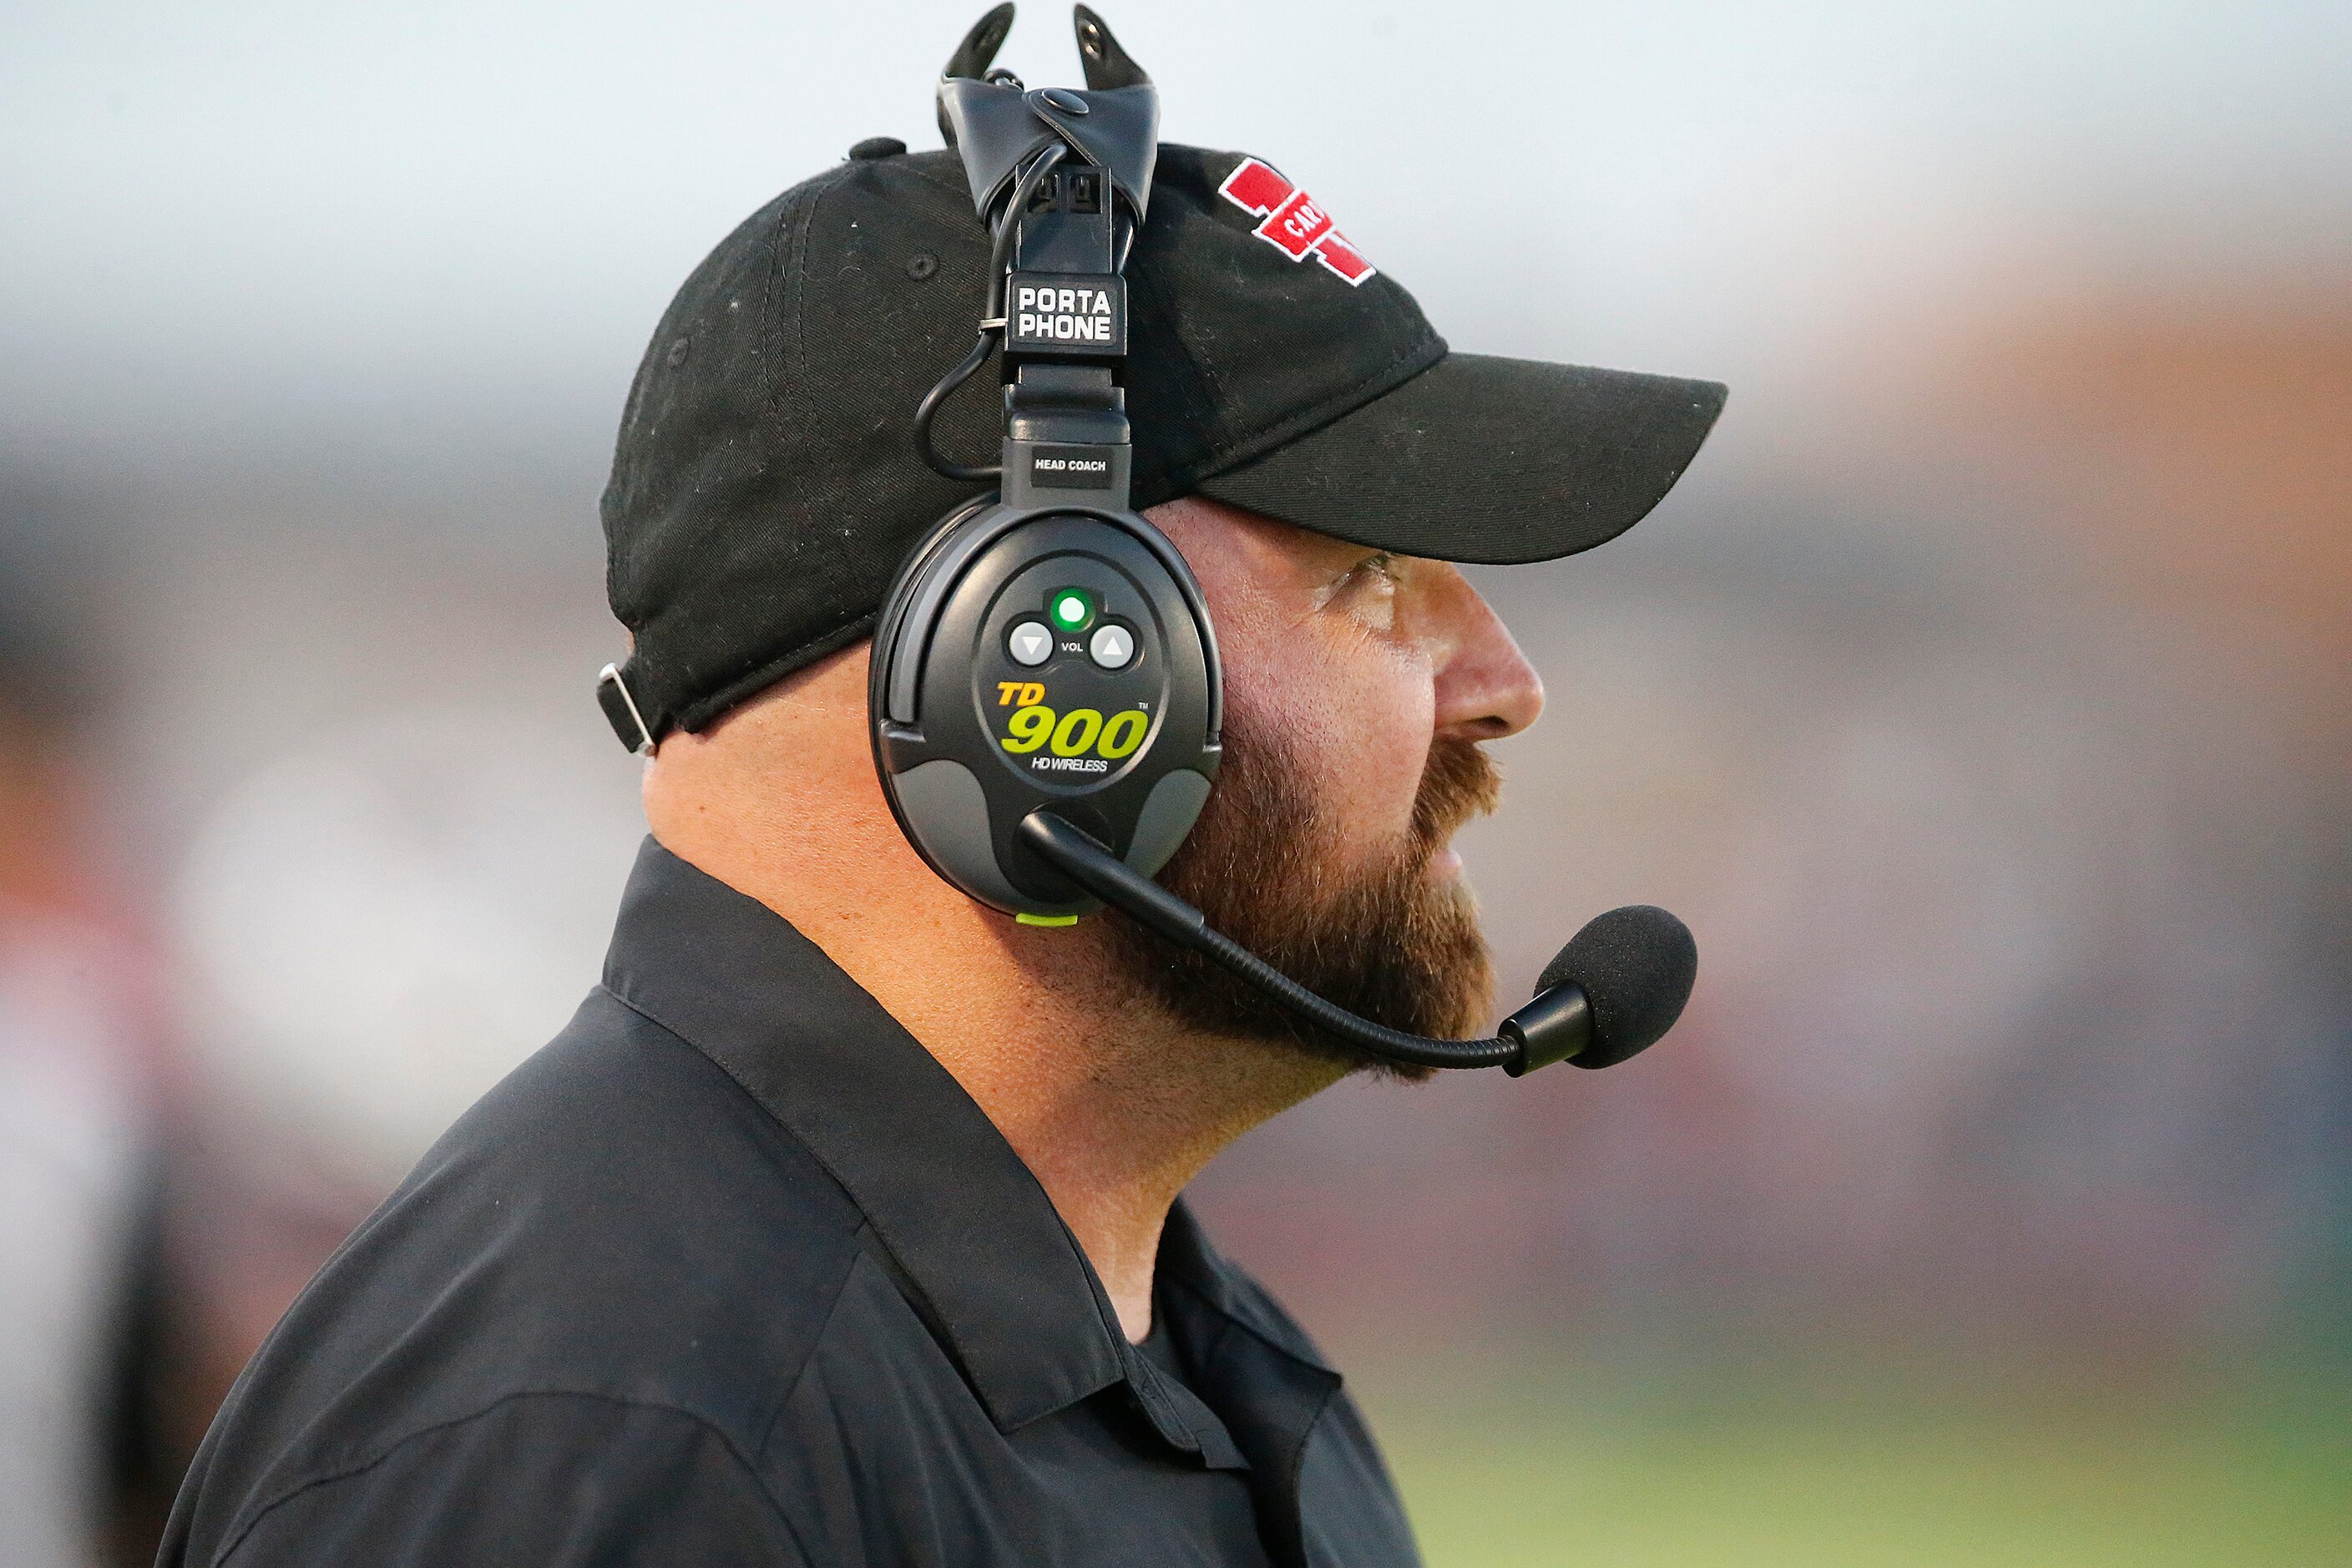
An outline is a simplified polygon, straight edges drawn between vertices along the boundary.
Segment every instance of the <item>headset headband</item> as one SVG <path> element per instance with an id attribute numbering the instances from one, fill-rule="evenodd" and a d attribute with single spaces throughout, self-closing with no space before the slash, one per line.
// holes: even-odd
<path id="1" fill-rule="evenodd" d="M 999 480 L 1003 500 L 1014 507 L 1054 502 L 1125 512 L 1129 504 L 1132 446 L 1120 374 L 1129 347 L 1124 265 L 1147 211 L 1157 152 L 1157 89 L 1092 12 L 1078 6 L 1075 22 L 1089 87 L 1026 89 L 1009 71 L 986 69 L 1010 25 L 1013 7 L 1003 5 L 982 17 L 951 58 L 937 90 L 941 131 L 961 155 L 976 211 L 992 232 L 989 298 L 972 349 L 923 399 L 915 422 L 916 445 L 929 464 L 951 479 Z M 966 465 L 944 458 L 932 443 L 931 423 L 942 401 L 1001 345 L 1005 392 L 1004 441 L 998 465 Z"/>

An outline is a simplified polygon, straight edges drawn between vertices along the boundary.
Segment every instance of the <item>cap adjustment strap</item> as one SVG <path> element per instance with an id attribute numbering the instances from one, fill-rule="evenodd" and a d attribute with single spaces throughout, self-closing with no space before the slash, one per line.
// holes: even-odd
<path id="1" fill-rule="evenodd" d="M 656 741 L 625 680 L 618 666 L 610 662 L 602 668 L 597 679 L 597 697 L 600 707 L 618 739 L 632 752 L 642 756 L 650 756 L 656 752 Z"/>

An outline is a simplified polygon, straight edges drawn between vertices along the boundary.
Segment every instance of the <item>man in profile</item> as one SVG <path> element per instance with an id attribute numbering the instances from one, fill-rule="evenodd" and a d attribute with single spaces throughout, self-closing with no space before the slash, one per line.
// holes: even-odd
<path id="1" fill-rule="evenodd" d="M 875 779 L 866 715 L 867 637 L 900 561 L 964 490 L 922 466 L 908 437 L 915 403 L 970 340 L 989 264 L 956 159 L 878 138 L 753 215 L 690 277 L 656 333 L 629 400 L 604 510 L 613 606 L 634 637 L 626 671 L 651 831 L 627 890 L 604 979 L 563 1033 L 460 1121 L 293 1307 L 226 1406 L 174 1513 L 165 1563 L 1412 1563 L 1416 1551 L 1388 1474 L 1339 1376 L 1267 1293 L 1210 1247 L 1179 1194 L 1232 1138 L 1370 1063 L 1111 913 L 1061 930 L 1018 925 L 938 879 L 902 837 Z M 1135 498 L 1191 563 L 1216 627 L 1226 675 L 1225 770 L 1164 882 L 1303 984 L 1393 1028 L 1461 1036 L 1487 1015 L 1491 973 L 1451 836 L 1497 793 L 1485 745 L 1536 721 L 1540 681 L 1454 563 L 1546 560 L 1602 542 L 1648 511 L 1693 456 L 1722 401 L 1713 384 L 1449 353 L 1409 295 L 1328 226 L 1330 251 L 1266 243 L 1265 199 L 1290 183 L 1261 159 L 1168 145 L 1130 268 Z M 941 417 L 941 446 L 985 450 L 996 412 L 976 395 Z"/>

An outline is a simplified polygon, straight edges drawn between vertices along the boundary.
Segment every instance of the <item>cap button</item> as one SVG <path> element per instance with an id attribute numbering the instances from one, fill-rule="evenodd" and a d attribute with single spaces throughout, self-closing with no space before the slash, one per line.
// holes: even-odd
<path id="1" fill-rule="evenodd" d="M 1075 93 L 1062 88 L 1047 88 L 1036 90 L 1032 96 L 1053 109 L 1072 116 L 1082 116 L 1089 113 L 1089 105 Z"/>
<path id="2" fill-rule="evenodd" d="M 867 161 L 901 155 L 907 153 L 908 147 L 903 141 L 890 137 L 874 137 L 860 141 L 850 148 L 847 155 L 852 160 Z"/>

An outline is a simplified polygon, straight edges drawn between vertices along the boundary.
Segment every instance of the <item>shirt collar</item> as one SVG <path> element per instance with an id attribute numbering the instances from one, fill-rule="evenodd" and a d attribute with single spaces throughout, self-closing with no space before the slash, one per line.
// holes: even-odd
<path id="1" fill-rule="evenodd" d="M 1297 1324 L 1271 1300 L 1263 1288 L 1212 1248 L 1184 1203 L 1171 1209 L 1158 1256 L 1160 1304 L 1178 1345 L 1192 1369 L 1194 1387 L 1237 1447 L 1238 1468 L 1246 1468 L 1270 1557 L 1277 1564 L 1297 1568 L 1308 1560 L 1301 1501 L 1305 1456 L 1311 1435 L 1339 1392 L 1342 1381 Z"/>
<path id="2" fill-rule="evenodd" d="M 1156 1263 L 1159 1283 L 1195 1297 L 1218 1321 L 1238 1327 L 1300 1369 L 1336 1381 L 1339 1375 L 1318 1349 L 1289 1316 L 1273 1304 L 1262 1286 L 1216 1251 L 1187 1205 L 1180 1198 L 1172 1206 L 1162 1235 Z"/>
<path id="3" fill-rule="evenodd" d="M 807 1147 L 850 1195 L 910 1281 L 997 1426 L 1008 1432 L 1129 1377 L 1132 1356 L 1096 1276 L 1040 1184 L 988 1118 L 937 1059 L 816 946 L 773 912 L 646 838 L 630 879 L 604 970 L 604 985 L 620 1000 L 702 1050 Z M 1182 1443 L 1145 1400 L 1147 1410 L 1172 1442 L 1202 1452 L 1201 1433 Z"/>

